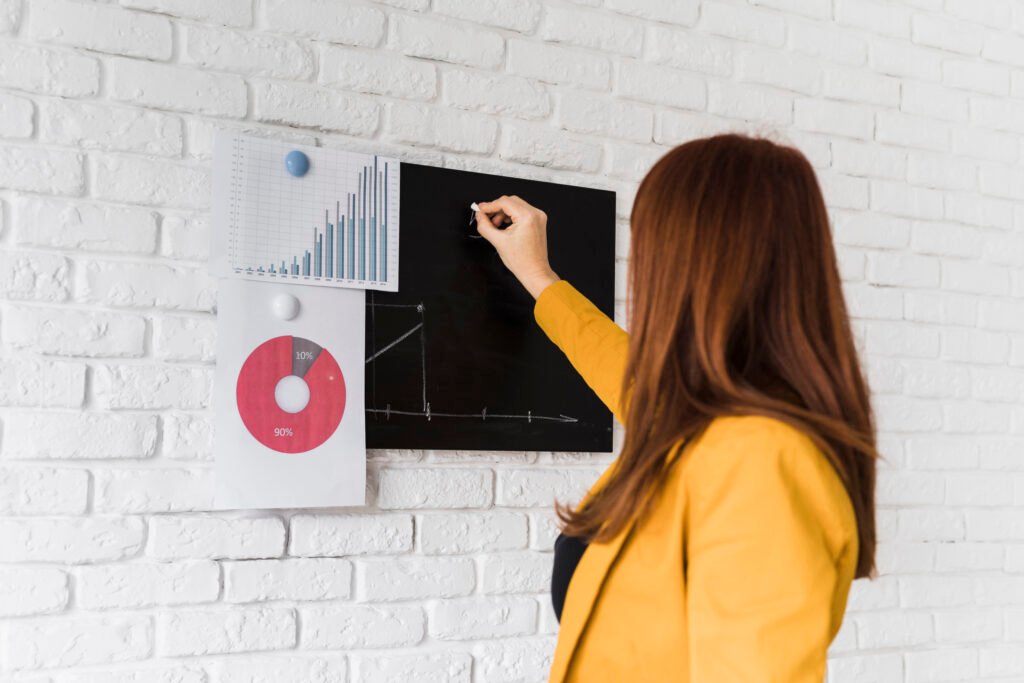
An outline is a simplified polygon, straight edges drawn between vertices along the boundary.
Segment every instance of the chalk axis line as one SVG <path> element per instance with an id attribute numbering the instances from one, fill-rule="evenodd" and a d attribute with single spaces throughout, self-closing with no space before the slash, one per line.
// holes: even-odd
<path id="1" fill-rule="evenodd" d="M 433 411 L 427 397 L 426 385 L 425 322 L 425 308 L 422 302 L 415 304 L 387 304 L 374 302 L 374 291 L 370 289 L 371 327 L 375 333 L 373 325 L 376 307 L 405 308 L 414 308 L 421 318 L 418 323 L 395 338 L 378 350 L 374 349 L 371 355 L 364 360 L 367 365 L 374 361 L 380 356 L 417 332 L 420 344 L 422 395 L 422 409 L 418 411 L 398 410 L 391 408 L 389 402 L 384 409 L 376 408 L 365 408 L 365 412 L 383 414 L 389 420 L 391 415 L 420 416 L 429 421 L 435 417 L 456 418 L 478 418 L 482 420 L 493 419 L 522 419 L 530 423 L 534 421 L 548 422 L 577 423 L 578 419 L 561 414 L 557 416 L 537 415 L 529 411 L 525 414 L 488 413 L 486 406 L 478 413 L 454 413 Z"/>

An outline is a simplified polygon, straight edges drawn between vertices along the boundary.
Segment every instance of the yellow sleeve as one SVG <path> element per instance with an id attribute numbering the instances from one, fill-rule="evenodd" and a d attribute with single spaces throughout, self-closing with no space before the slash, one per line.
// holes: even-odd
<path id="1" fill-rule="evenodd" d="M 823 683 L 827 651 L 832 635 L 832 610 L 838 575 L 836 563 L 828 545 L 820 501 L 829 494 L 813 459 L 821 456 L 811 447 L 773 437 L 771 432 L 750 430 L 745 434 L 720 440 L 712 449 L 697 455 L 687 476 L 691 508 L 686 534 L 687 602 L 691 664 L 690 680 L 694 683 Z"/>
<path id="2" fill-rule="evenodd" d="M 575 369 L 620 422 L 624 423 L 625 407 L 620 397 L 622 380 L 625 370 L 628 351 L 628 334 L 610 318 L 565 280 L 559 280 L 545 287 L 536 299 L 534 310 L 535 319 L 547 335 L 565 354 Z"/>

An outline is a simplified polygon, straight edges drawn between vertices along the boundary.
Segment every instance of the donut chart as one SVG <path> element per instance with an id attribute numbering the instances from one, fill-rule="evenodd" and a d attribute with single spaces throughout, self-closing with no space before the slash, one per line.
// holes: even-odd
<path id="1" fill-rule="evenodd" d="M 279 336 L 266 341 L 253 350 L 242 365 L 236 385 L 236 403 L 243 423 L 253 437 L 266 447 L 281 453 L 303 453 L 320 446 L 335 433 L 343 415 L 346 401 L 346 386 L 340 367 L 330 352 L 308 339 L 290 336 Z"/>

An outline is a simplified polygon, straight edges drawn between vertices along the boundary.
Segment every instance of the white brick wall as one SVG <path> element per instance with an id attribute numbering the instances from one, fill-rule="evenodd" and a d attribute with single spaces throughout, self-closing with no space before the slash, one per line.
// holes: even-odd
<path id="1" fill-rule="evenodd" d="M 623 312 L 629 212 L 635 187 L 656 157 L 681 141 L 730 129 L 767 133 L 800 146 L 818 170 L 831 212 L 846 292 L 872 383 L 885 457 L 879 476 L 880 579 L 855 584 L 846 621 L 831 651 L 830 683 L 1007 682 L 1024 680 L 1024 70 L 1024 3 L 1012 0 L 356 0 L 0 0 L 0 680 L 20 682 L 330 683 L 391 681 L 526 682 L 545 680 L 557 628 L 548 600 L 554 498 L 573 499 L 592 482 L 609 457 L 552 453 L 370 452 L 372 503 L 366 510 L 211 512 L 211 389 L 217 283 L 206 274 L 212 133 L 222 127 L 301 142 L 382 150 L 411 161 L 606 187 L 619 191 L 617 311 Z"/>

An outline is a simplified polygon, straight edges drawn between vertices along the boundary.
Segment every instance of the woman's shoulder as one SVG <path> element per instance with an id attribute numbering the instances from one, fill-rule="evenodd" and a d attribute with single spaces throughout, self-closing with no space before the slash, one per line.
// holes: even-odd
<path id="1" fill-rule="evenodd" d="M 741 490 L 756 494 L 758 500 L 751 500 L 752 509 L 763 509 L 773 495 L 799 500 L 801 509 L 812 510 L 840 535 L 844 536 L 856 530 L 855 515 L 844 485 L 835 469 L 825 454 L 805 431 L 780 419 L 766 416 L 747 415 L 716 418 L 688 448 L 683 459 L 685 464 L 680 473 L 686 480 L 692 495 L 705 500 L 716 499 Z"/>

